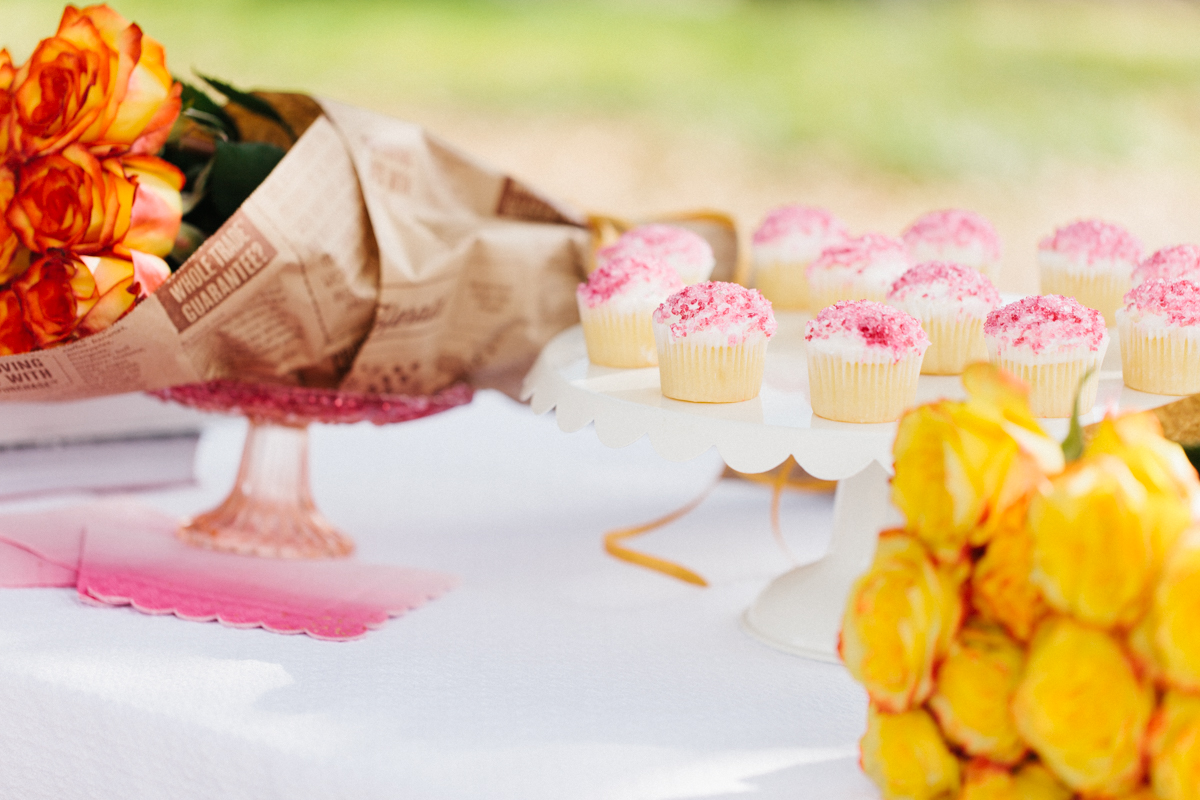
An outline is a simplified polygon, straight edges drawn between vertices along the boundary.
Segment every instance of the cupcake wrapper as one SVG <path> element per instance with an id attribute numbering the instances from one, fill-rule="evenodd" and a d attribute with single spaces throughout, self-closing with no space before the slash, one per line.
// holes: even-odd
<path id="1" fill-rule="evenodd" d="M 1028 364 L 997 357 L 991 359 L 994 364 L 1025 382 L 1029 387 L 1029 407 L 1034 416 L 1045 418 L 1068 418 L 1072 414 L 1075 395 L 1084 374 L 1092 367 L 1096 369 L 1080 391 L 1080 413 L 1085 413 L 1094 407 L 1099 381 L 1099 368 L 1104 353 L 1094 353 L 1075 361 L 1046 364 Z"/>
<path id="2" fill-rule="evenodd" d="M 1150 393 L 1182 396 L 1200 393 L 1200 331 L 1181 329 L 1161 329 L 1148 330 L 1128 320 L 1121 320 L 1119 330 L 1123 377 L 1126 385 L 1133 389 Z"/>
<path id="3" fill-rule="evenodd" d="M 869 300 L 884 303 L 891 285 L 874 285 L 861 281 L 847 281 L 827 275 L 824 271 L 819 271 L 808 276 L 811 308 L 816 311 L 840 301 L 855 300 Z"/>
<path id="4" fill-rule="evenodd" d="M 896 362 L 860 362 L 848 361 L 840 356 L 810 352 L 807 357 L 811 403 L 814 413 L 821 417 L 832 420 L 859 423 L 877 423 L 893 421 L 899 418 L 903 411 L 914 404 L 922 360 L 920 355 L 912 354 Z"/>
<path id="5" fill-rule="evenodd" d="M 652 311 L 620 313 L 604 309 L 590 309 L 580 304 L 580 315 L 589 360 L 596 365 L 618 368 L 639 368 L 657 365 L 657 353 L 652 325 Z"/>
<path id="6" fill-rule="evenodd" d="M 1041 294 L 1054 294 L 1072 297 L 1084 306 L 1102 312 L 1108 326 L 1115 326 L 1115 311 L 1124 305 L 1124 295 L 1132 288 L 1131 279 L 1127 277 L 1122 278 L 1109 274 L 1085 275 L 1073 274 L 1064 269 L 1043 267 L 1040 272 Z"/>
<path id="7" fill-rule="evenodd" d="M 772 262 L 756 267 L 754 285 L 766 299 L 770 301 L 776 310 L 805 310 L 809 308 L 811 300 L 809 283 L 806 274 L 807 262 Z"/>
<path id="8" fill-rule="evenodd" d="M 668 398 L 693 402 L 724 403 L 750 400 L 758 395 L 761 388 L 767 342 L 763 340 L 760 344 L 723 347 L 695 345 L 684 342 L 670 342 L 668 329 L 655 327 L 662 394 Z"/>
<path id="9" fill-rule="evenodd" d="M 967 317 L 963 318 L 930 317 L 921 319 L 921 325 L 930 340 L 930 345 L 924 355 L 921 370 L 921 374 L 940 375 L 960 375 L 968 364 L 978 361 L 988 361 L 988 356 L 983 331 L 984 319 Z"/>

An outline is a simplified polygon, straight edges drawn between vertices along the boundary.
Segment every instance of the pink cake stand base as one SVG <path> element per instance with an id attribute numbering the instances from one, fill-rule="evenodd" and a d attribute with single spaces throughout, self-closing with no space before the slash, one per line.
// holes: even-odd
<path id="1" fill-rule="evenodd" d="M 219 506 L 184 523 L 177 534 L 185 542 L 194 546 L 249 555 L 286 558 L 323 558 L 347 556 L 354 551 L 354 542 L 325 519 L 313 502 L 308 469 L 308 425 L 312 422 L 349 424 L 364 421 L 380 424 L 408 421 L 437 413 L 470 402 L 473 392 L 467 384 L 456 384 L 431 396 L 362 394 L 323 389 L 252 384 L 223 380 L 179 386 L 154 392 L 154 396 L 205 411 L 246 415 L 250 424 L 238 473 L 232 491 Z"/>

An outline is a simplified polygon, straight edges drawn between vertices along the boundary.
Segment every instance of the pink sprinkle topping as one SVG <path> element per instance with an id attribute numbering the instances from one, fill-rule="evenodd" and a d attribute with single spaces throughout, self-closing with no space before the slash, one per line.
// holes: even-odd
<path id="1" fill-rule="evenodd" d="M 1101 312 L 1083 306 L 1074 299 L 1059 295 L 1029 296 L 990 312 L 984 326 L 985 335 L 1000 338 L 1008 347 L 1027 347 L 1037 354 L 1052 344 L 1073 344 L 1083 341 L 1095 352 L 1106 337 L 1106 326 Z"/>
<path id="2" fill-rule="evenodd" d="M 607 261 L 589 274 L 587 283 L 581 283 L 577 288 L 577 296 L 586 303 L 589 308 L 594 308 L 616 297 L 632 291 L 657 292 L 659 297 L 668 295 L 682 288 L 683 284 L 675 270 L 656 259 L 649 258 L 644 255 L 620 254 Z"/>
<path id="3" fill-rule="evenodd" d="M 867 233 L 830 246 L 823 250 L 821 254 L 809 267 L 809 271 L 818 271 L 822 269 L 843 268 L 850 269 L 860 274 L 879 261 L 886 258 L 907 258 L 906 249 L 902 240 L 881 234 Z"/>
<path id="4" fill-rule="evenodd" d="M 1169 324 L 1179 326 L 1193 326 L 1200 325 L 1200 286 L 1190 280 L 1181 280 L 1170 282 L 1157 278 L 1146 281 L 1129 292 L 1125 296 L 1125 307 L 1127 311 L 1138 310 L 1145 313 L 1166 317 Z"/>
<path id="5" fill-rule="evenodd" d="M 894 282 L 888 295 L 889 300 L 923 297 L 960 301 L 970 298 L 978 298 L 994 307 L 1000 305 L 1000 294 L 986 276 L 976 270 L 951 262 L 933 261 L 915 265 Z M 935 287 L 940 290 L 931 296 L 930 289 Z"/>
<path id="6" fill-rule="evenodd" d="M 983 217 L 971 211 L 956 209 L 948 209 L 929 212 L 918 218 L 904 231 L 902 238 L 910 250 L 921 244 L 965 248 L 977 245 L 983 249 L 989 261 L 998 261 L 1001 256 L 1001 241 L 993 226 Z"/>
<path id="7" fill-rule="evenodd" d="M 1150 279 L 1161 279 L 1167 281 L 1186 279 L 1200 281 L 1200 246 L 1189 244 L 1183 244 L 1160 249 L 1141 262 L 1133 271 L 1132 278 L 1135 286 Z"/>
<path id="8" fill-rule="evenodd" d="M 821 310 L 806 326 L 805 340 L 828 339 L 847 332 L 869 347 L 889 349 L 895 361 L 912 352 L 923 352 L 929 344 L 929 340 L 919 321 L 908 314 L 885 304 L 867 300 L 839 301 Z"/>
<path id="9" fill-rule="evenodd" d="M 1093 264 L 1099 261 L 1116 261 L 1136 264 L 1141 259 L 1142 247 L 1140 241 L 1121 226 L 1097 220 L 1080 220 L 1060 228 L 1051 236 L 1044 238 L 1039 244 L 1039 249 L 1063 254 L 1077 261 Z"/>
<path id="10" fill-rule="evenodd" d="M 615 242 L 597 252 L 597 261 L 602 264 L 611 258 L 626 254 L 638 254 L 658 259 L 677 259 L 687 264 L 699 266 L 713 261 L 713 253 L 710 245 L 705 239 L 692 231 L 681 227 L 663 224 L 647 224 L 630 229 Z"/>
<path id="11" fill-rule="evenodd" d="M 730 345 L 738 344 L 750 333 L 758 332 L 767 338 L 773 336 L 776 326 L 771 304 L 756 289 L 749 289 L 733 283 L 710 281 L 690 285 L 670 296 L 654 313 L 653 320 L 659 324 L 669 323 L 671 338 L 677 340 L 701 331 L 715 330 L 728 335 Z"/>
<path id="12" fill-rule="evenodd" d="M 843 241 L 849 237 L 847 228 L 843 222 L 825 209 L 801 205 L 784 205 L 769 212 L 753 235 L 752 240 L 754 244 L 761 245 L 795 235 L 810 237 L 821 237 L 831 243 Z"/>

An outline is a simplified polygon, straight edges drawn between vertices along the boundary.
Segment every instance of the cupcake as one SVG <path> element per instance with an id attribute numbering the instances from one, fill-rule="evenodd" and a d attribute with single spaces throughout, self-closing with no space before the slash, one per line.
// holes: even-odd
<path id="1" fill-rule="evenodd" d="M 588 275 L 588 281 L 577 286 L 577 299 L 589 360 L 598 365 L 620 368 L 635 368 L 653 366 L 658 362 L 651 319 L 654 310 L 669 296 L 684 286 L 674 270 L 657 261 L 634 255 L 617 255 Z"/>
<path id="2" fill-rule="evenodd" d="M 1200 284 L 1200 247 L 1192 244 L 1183 244 L 1160 249 L 1145 259 L 1132 272 L 1132 282 L 1134 287 L 1152 279 L 1159 279 L 1169 282 L 1186 279 Z"/>
<path id="3" fill-rule="evenodd" d="M 921 363 L 929 341 L 918 320 L 903 311 L 878 302 L 860 300 L 839 302 L 821 310 L 806 328 L 807 357 L 811 405 L 815 414 L 830 420 L 860 423 L 878 423 L 896 420 L 914 402 Z"/>
<path id="4" fill-rule="evenodd" d="M 596 253 L 598 266 L 619 255 L 636 255 L 663 263 L 675 270 L 684 284 L 692 284 L 708 280 L 715 266 L 715 259 L 711 246 L 704 238 L 685 228 L 663 224 L 648 224 L 629 229 L 616 242 Z"/>
<path id="5" fill-rule="evenodd" d="M 733 283 L 706 282 L 686 287 L 669 297 L 653 314 L 654 334 L 658 352 L 662 393 L 669 398 L 694 402 L 739 402 L 757 397 L 761 387 L 767 343 L 777 328 L 770 304 L 759 292 Z"/>
<path id="6" fill-rule="evenodd" d="M 919 264 L 905 272 L 893 285 L 887 297 L 888 303 L 918 319 L 930 342 L 920 369 L 923 374 L 944 375 L 961 374 L 968 363 L 976 361 L 986 361 L 988 357 L 982 328 L 987 315 L 1001 304 L 999 293 L 985 275 L 971 268 L 954 263 L 935 261 Z"/>
<path id="7" fill-rule="evenodd" d="M 1075 394 L 1080 391 L 1080 412 L 1088 411 L 1094 405 L 1098 384 L 1098 371 L 1108 344 L 1108 334 L 1102 315 L 1071 298 L 1057 295 L 1027 297 L 990 312 L 983 327 L 990 361 L 1024 381 L 1030 388 L 1029 404 L 1032 411 L 1038 417 L 1069 417 L 1072 413 Z M 1094 368 L 1091 376 L 1080 390 L 1080 382 L 1085 373 Z"/>
<path id="8" fill-rule="evenodd" d="M 864 299 L 878 301 L 884 301 L 891 286 L 909 267 L 904 243 L 900 239 L 879 234 L 869 233 L 828 247 L 809 266 L 806 272 L 811 292 L 812 308 L 819 309 L 839 301 Z"/>
<path id="9" fill-rule="evenodd" d="M 929 212 L 918 218 L 902 234 L 910 262 L 915 264 L 930 261 L 946 261 L 970 267 L 993 279 L 998 274 L 1002 251 L 1000 239 L 990 222 L 974 212 L 956 209 Z M 926 365 L 930 361 L 927 352 Z"/>
<path id="10" fill-rule="evenodd" d="M 774 308 L 782 310 L 802 310 L 810 307 L 810 295 L 806 272 L 807 266 L 828 246 L 845 241 L 849 237 L 845 225 L 826 210 L 802 205 L 789 205 L 777 208 L 768 214 L 752 236 L 752 253 L 756 288 L 771 302 Z"/>
<path id="11" fill-rule="evenodd" d="M 1038 254 L 1042 294 L 1071 296 L 1087 307 L 1100 311 L 1109 325 L 1115 324 L 1115 312 L 1123 303 L 1123 298 L 1132 286 L 1132 273 L 1141 258 L 1141 243 L 1121 226 L 1095 220 L 1081 220 L 1060 228 L 1040 242 Z"/>
<path id="12" fill-rule="evenodd" d="M 1126 295 L 1124 307 L 1117 312 L 1124 382 L 1131 388 L 1150 393 L 1173 395 L 1189 395 L 1200 393 L 1200 286 L 1189 280 L 1167 281 L 1155 277 L 1139 285 Z"/>

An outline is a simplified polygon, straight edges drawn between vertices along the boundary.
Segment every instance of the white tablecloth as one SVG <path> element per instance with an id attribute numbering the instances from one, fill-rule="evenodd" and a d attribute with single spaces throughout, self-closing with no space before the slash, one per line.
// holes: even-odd
<path id="1" fill-rule="evenodd" d="M 0 799 L 253 798 L 463 798 L 495 800 L 663 800 L 689 798 L 876 798 L 856 764 L 856 742 L 865 723 L 865 695 L 842 668 L 773 652 L 741 631 L 738 618 L 768 580 L 791 565 L 770 534 L 767 488 L 725 480 L 697 512 L 633 545 L 686 564 L 711 580 L 710 589 L 696 588 L 611 559 L 600 548 L 604 530 L 651 520 L 697 495 L 722 466 L 714 453 L 681 465 L 664 462 L 644 441 L 623 450 L 605 449 L 588 429 L 569 435 L 502 396 L 484 392 L 470 406 L 428 419 L 381 429 L 366 425 L 312 429 L 312 476 L 319 506 L 358 541 L 360 559 L 445 570 L 462 576 L 462 587 L 356 642 L 334 643 L 82 605 L 70 590 L 0 590 Z M 207 430 L 198 453 L 199 487 L 140 495 L 140 500 L 184 516 L 216 502 L 231 484 L 245 427 L 229 421 Z M 788 543 L 801 560 L 818 556 L 827 541 L 833 499 L 792 494 L 783 501 Z M 26 501 L 0 510 L 26 510 L 37 505 Z"/>

